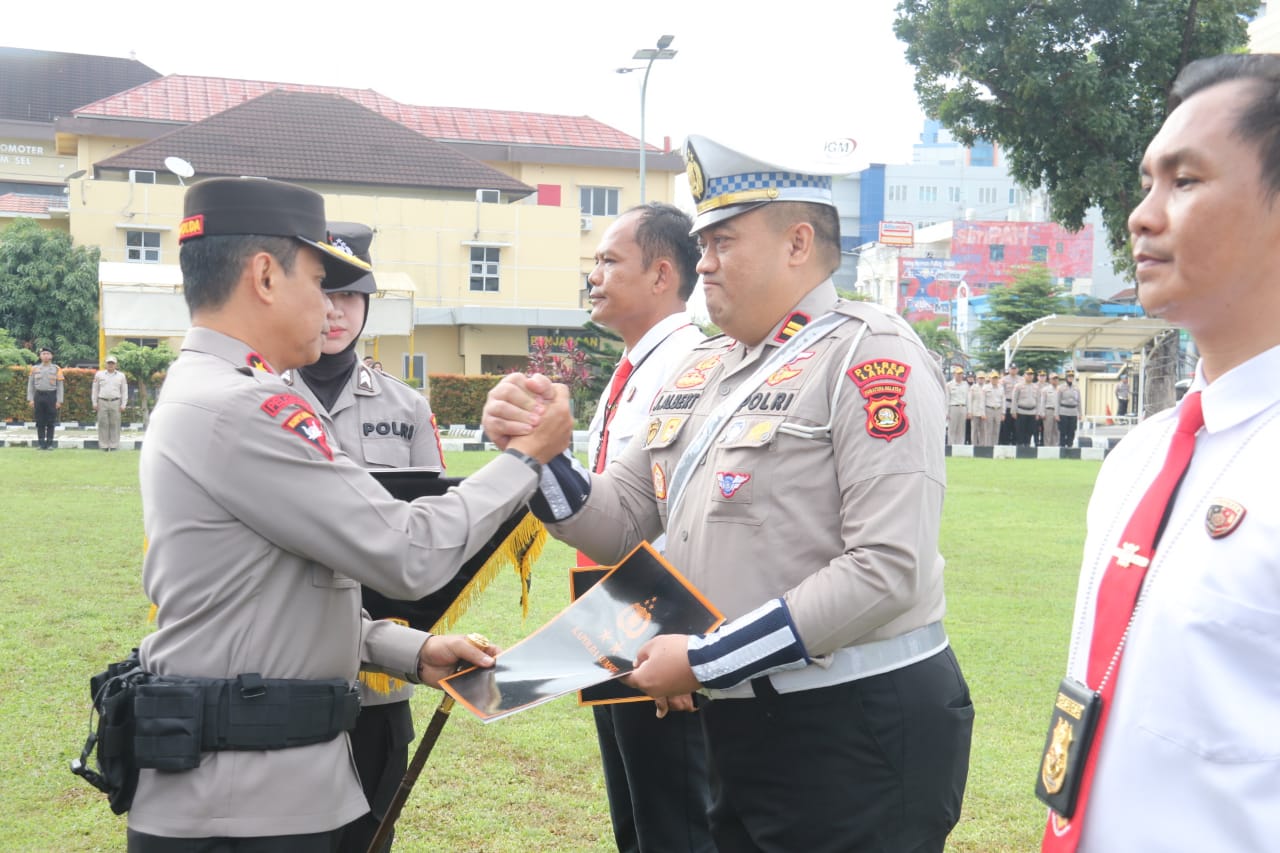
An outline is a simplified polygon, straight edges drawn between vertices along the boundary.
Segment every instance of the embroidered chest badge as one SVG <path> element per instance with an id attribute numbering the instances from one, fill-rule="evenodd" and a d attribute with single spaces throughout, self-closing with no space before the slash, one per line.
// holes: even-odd
<path id="1" fill-rule="evenodd" d="M 871 437 L 883 439 L 888 442 L 908 432 L 909 421 L 905 413 L 906 403 L 904 399 L 907 379 L 911 369 L 908 365 L 892 360 L 870 360 L 850 368 L 846 374 L 858 387 L 866 402 L 864 407 L 868 415 L 866 430 Z"/>
<path id="2" fill-rule="evenodd" d="M 803 369 L 798 366 L 814 356 L 814 351 L 805 351 L 800 353 L 794 358 L 780 367 L 765 381 L 768 386 L 775 386 L 783 382 L 801 375 Z"/>
<path id="3" fill-rule="evenodd" d="M 679 377 L 674 383 L 676 388 L 685 389 L 699 387 L 706 383 L 708 379 L 708 373 L 720 363 L 721 355 L 715 355 L 702 360 L 697 363 L 689 370 Z"/>
<path id="4" fill-rule="evenodd" d="M 667 487 L 666 476 L 664 471 L 660 464 L 654 463 L 652 467 L 652 479 L 655 498 L 659 500 L 665 500 L 667 496 Z"/>
<path id="5" fill-rule="evenodd" d="M 752 478 L 750 474 L 735 472 L 716 472 L 716 482 L 722 496 L 726 498 L 732 498 L 739 490 L 744 485 Z"/>
<path id="6" fill-rule="evenodd" d="M 1211 538 L 1217 539 L 1225 537 L 1235 531 L 1245 516 L 1247 511 L 1240 503 L 1224 498 L 1216 498 L 1210 505 L 1206 513 L 1205 521 L 1206 531 Z"/>

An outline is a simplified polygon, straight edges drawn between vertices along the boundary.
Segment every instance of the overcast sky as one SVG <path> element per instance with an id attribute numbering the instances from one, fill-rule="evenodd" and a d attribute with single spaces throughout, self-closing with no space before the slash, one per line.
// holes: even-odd
<path id="1" fill-rule="evenodd" d="M 647 89 L 645 138 L 657 146 L 668 136 L 676 148 L 689 132 L 749 150 L 807 149 L 826 140 L 851 137 L 857 141 L 854 169 L 872 162 L 907 163 L 923 121 L 912 87 L 912 74 L 891 28 L 896 0 L 807 0 L 762 4 L 713 0 L 642 0 L 633 4 L 582 0 L 375 0 L 305 3 L 233 0 L 207 4 L 149 0 L 104 5 L 77 0 L 55 7 L 28 0 L 6 4 L 0 45 L 136 58 L 159 72 L 372 88 L 403 103 L 587 115 L 639 137 L 641 73 L 616 74 L 617 67 L 639 65 L 630 57 L 665 34 L 674 34 L 675 59 L 655 61 Z"/>

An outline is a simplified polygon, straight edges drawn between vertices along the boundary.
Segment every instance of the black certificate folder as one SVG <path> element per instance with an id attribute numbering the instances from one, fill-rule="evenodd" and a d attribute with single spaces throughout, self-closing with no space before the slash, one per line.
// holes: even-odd
<path id="1" fill-rule="evenodd" d="M 660 634 L 693 634 L 711 632 L 723 622 L 723 616 L 699 591 L 647 543 L 642 543 L 595 585 L 531 635 L 500 654 L 493 668 L 471 668 L 442 680 L 441 687 L 484 722 L 490 722 L 572 692 L 616 679 L 631 672 L 640 646 Z"/>

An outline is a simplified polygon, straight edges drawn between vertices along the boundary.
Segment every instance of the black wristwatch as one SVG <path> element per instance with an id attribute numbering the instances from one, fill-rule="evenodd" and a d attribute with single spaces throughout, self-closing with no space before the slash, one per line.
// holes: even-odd
<path id="1" fill-rule="evenodd" d="M 514 448 L 509 447 L 505 449 L 504 453 L 513 456 L 532 469 L 540 479 L 543 465 L 536 458 Z"/>

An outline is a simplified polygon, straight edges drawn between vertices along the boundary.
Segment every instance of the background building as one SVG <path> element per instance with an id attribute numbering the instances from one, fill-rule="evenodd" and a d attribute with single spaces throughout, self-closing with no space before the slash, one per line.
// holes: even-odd
<path id="1" fill-rule="evenodd" d="M 189 321 L 182 301 L 176 229 L 186 185 L 208 177 L 250 175 L 294 181 L 323 193 L 331 219 L 365 221 L 377 231 L 372 250 L 383 295 L 373 303 L 365 348 L 393 373 L 418 382 L 428 373 L 493 373 L 525 366 L 532 338 L 543 335 L 559 343 L 585 334 L 584 286 L 600 231 L 639 199 L 639 141 L 588 117 L 405 105 L 371 90 L 158 74 L 130 61 L 60 54 L 63 64 L 94 66 L 94 61 L 125 63 L 135 74 L 52 103 L 9 144 L 41 148 L 49 160 L 20 173 L 0 162 L 0 181 L 22 177 L 0 200 L 0 227 L 16 216 L 41 218 L 69 232 L 77 243 L 101 247 L 102 349 L 126 339 L 145 344 L 179 340 Z M 674 175 L 684 170 L 680 155 L 651 147 L 646 151 L 647 195 L 652 200 L 672 200 Z M 25 87 L 8 104 L 37 103 L 40 88 L 56 86 L 58 79 L 35 51 L 13 51 Z"/>

